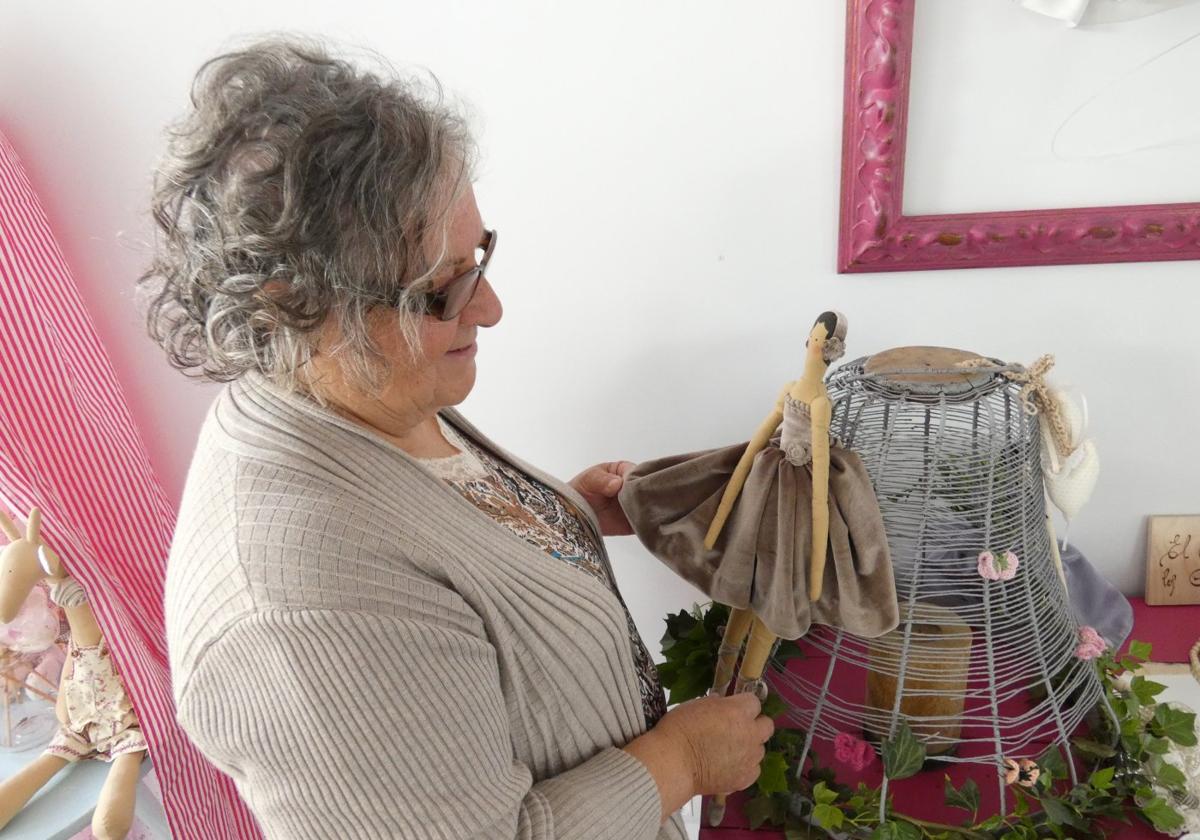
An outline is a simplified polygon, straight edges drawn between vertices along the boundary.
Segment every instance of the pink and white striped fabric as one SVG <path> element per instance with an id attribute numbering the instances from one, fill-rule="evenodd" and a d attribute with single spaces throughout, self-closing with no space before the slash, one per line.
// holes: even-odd
<path id="1" fill-rule="evenodd" d="M 0 502 L 21 516 L 35 505 L 43 511 L 44 532 L 88 594 L 137 711 L 159 779 L 173 836 L 177 840 L 261 837 L 255 821 L 238 796 L 231 780 L 207 763 L 176 724 L 169 681 L 163 615 L 164 572 L 175 516 L 152 470 L 108 358 L 24 170 L 9 142 L 0 132 Z"/>

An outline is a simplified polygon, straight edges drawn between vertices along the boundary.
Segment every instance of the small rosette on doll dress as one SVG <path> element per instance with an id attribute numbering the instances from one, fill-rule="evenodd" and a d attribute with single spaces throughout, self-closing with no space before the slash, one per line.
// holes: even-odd
<path id="1" fill-rule="evenodd" d="M 860 636 L 876 637 L 898 625 L 898 607 L 889 550 L 878 503 L 865 468 L 856 454 L 836 446 L 831 447 L 829 486 L 830 529 L 822 595 L 815 604 L 809 600 L 807 567 L 811 551 L 812 466 L 791 464 L 778 436 L 755 457 L 748 477 L 713 550 L 705 548 L 704 539 L 727 484 L 747 443 L 640 463 L 626 477 L 618 500 L 642 543 L 665 564 L 717 602 L 754 611 L 772 633 L 790 640 L 804 635 L 813 622 L 838 627 Z"/>

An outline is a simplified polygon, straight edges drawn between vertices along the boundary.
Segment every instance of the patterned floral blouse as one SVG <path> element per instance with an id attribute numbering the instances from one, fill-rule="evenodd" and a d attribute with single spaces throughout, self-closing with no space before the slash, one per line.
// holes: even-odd
<path id="1" fill-rule="evenodd" d="M 439 416 L 442 434 L 461 454 L 443 458 L 421 459 L 423 463 L 478 508 L 518 536 L 552 556 L 591 576 L 608 588 L 624 603 L 584 516 L 571 501 L 466 440 Z M 625 607 L 632 652 L 632 661 L 637 673 L 647 728 L 653 727 L 666 712 L 666 702 L 656 669 L 629 613 Z"/>

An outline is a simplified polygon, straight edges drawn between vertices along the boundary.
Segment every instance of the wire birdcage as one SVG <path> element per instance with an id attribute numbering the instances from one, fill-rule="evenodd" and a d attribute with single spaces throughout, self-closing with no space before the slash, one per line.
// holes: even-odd
<path id="1" fill-rule="evenodd" d="M 815 737 L 831 739 L 840 732 L 860 730 L 875 741 L 891 738 L 904 721 L 937 760 L 995 765 L 1002 811 L 1005 801 L 1002 762 L 1009 758 L 1033 757 L 1050 743 L 1065 750 L 1073 784 L 1076 780 L 1070 736 L 1097 702 L 1108 702 L 1093 665 L 1075 656 L 1080 633 L 1055 564 L 1044 499 L 1037 418 L 1024 410 L 1019 387 L 1003 375 L 1023 368 L 990 359 L 977 368 L 877 370 L 865 358 L 840 366 L 826 382 L 834 404 L 832 434 L 861 457 L 875 487 L 891 551 L 901 620 L 898 629 L 878 639 L 860 639 L 833 627 L 815 626 L 803 642 L 806 650 L 829 663 L 805 674 L 789 669 L 771 677 L 792 705 L 786 721 L 806 731 L 801 767 Z M 858 670 L 860 677 L 845 679 L 845 672 Z"/>

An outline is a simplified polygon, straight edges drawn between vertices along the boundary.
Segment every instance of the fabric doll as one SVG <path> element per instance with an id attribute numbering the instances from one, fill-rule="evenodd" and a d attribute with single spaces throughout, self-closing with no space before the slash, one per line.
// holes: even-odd
<path id="1" fill-rule="evenodd" d="M 132 823 L 140 765 L 147 749 L 138 721 L 82 586 L 65 572 L 56 552 L 40 537 L 41 514 L 36 508 L 31 511 L 24 536 L 8 516 L 0 511 L 0 526 L 11 540 L 0 554 L 0 621 L 11 622 L 33 587 L 43 579 L 50 585 L 51 598 L 64 609 L 70 629 L 70 643 L 60 679 L 56 711 L 61 726 L 44 753 L 16 774 L 0 783 L 0 830 L 5 826 L 51 778 L 73 761 L 90 758 L 112 763 L 93 816 L 92 830 L 97 840 L 119 840 L 127 835 Z"/>
<path id="2" fill-rule="evenodd" d="M 720 649 L 712 693 L 724 693 L 733 679 L 738 652 L 747 643 L 735 689 L 762 692 L 761 675 L 776 638 L 794 639 L 806 634 L 812 622 L 835 626 L 862 637 L 877 637 L 897 627 L 899 613 L 889 549 L 879 507 L 869 475 L 857 455 L 830 440 L 832 405 L 823 381 L 829 364 L 843 355 L 847 324 L 840 312 L 824 312 L 816 321 L 806 342 L 806 362 L 802 377 L 784 388 L 773 409 L 748 443 L 642 463 L 628 473 L 618 498 L 637 536 L 653 554 L 714 600 L 733 607 Z M 719 796 L 709 819 L 718 824 L 724 807 Z"/>

